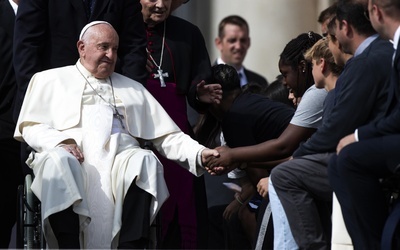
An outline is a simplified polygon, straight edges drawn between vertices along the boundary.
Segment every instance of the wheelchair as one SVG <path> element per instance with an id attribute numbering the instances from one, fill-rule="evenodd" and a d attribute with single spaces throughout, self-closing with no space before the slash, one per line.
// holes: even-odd
<path id="1" fill-rule="evenodd" d="M 30 188 L 32 184 L 34 176 L 32 172 L 25 175 L 25 179 L 23 184 L 18 186 L 17 210 L 16 247 L 19 249 L 47 249 L 46 242 L 42 228 L 41 205 L 39 200 Z M 151 249 L 157 249 L 161 238 L 161 226 L 160 215 L 158 214 L 155 219 L 150 228 L 150 236 L 148 248 Z M 142 147 L 145 149 L 151 150 L 152 146 L 151 142 L 146 141 Z"/>
<path id="2" fill-rule="evenodd" d="M 16 245 L 18 249 L 46 249 L 46 243 L 42 228 L 41 211 L 41 205 L 39 200 L 33 193 L 30 187 L 31 187 L 33 175 L 28 173 L 25 177 L 24 184 L 18 186 L 18 192 L 17 207 L 18 211 L 17 218 L 17 230 L 16 237 L 17 235 Z"/>

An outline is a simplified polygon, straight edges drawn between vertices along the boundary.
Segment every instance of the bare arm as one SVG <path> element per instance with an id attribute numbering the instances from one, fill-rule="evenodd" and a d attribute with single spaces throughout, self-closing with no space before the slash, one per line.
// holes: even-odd
<path id="1" fill-rule="evenodd" d="M 276 139 L 271 140 L 252 146 L 232 148 L 226 147 L 218 147 L 217 149 L 221 155 L 217 158 L 210 160 L 208 166 L 212 168 L 219 166 L 228 166 L 234 163 L 243 162 L 253 162 L 274 161 L 289 157 L 299 145 L 303 141 L 309 138 L 317 129 L 307 128 L 289 124 L 282 134 Z"/>

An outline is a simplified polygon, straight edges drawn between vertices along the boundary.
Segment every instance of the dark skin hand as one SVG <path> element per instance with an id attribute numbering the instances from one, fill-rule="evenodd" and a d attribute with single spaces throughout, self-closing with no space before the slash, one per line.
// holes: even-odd
<path id="1" fill-rule="evenodd" d="M 306 140 L 317 130 L 312 128 L 307 128 L 289 124 L 282 134 L 276 139 L 269 140 L 256 145 L 244 147 L 230 148 L 226 146 L 217 147 L 216 149 L 220 154 L 220 156 L 211 160 L 207 166 L 208 171 L 212 174 L 223 174 L 234 168 L 233 164 L 239 164 L 245 162 L 259 162 L 279 160 L 291 156 L 298 147 L 301 142 Z"/>

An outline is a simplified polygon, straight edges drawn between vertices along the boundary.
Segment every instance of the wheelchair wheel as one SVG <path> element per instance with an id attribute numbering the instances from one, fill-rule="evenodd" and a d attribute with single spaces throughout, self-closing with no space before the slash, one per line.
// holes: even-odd
<path id="1" fill-rule="evenodd" d="M 25 218 L 25 232 L 26 248 L 31 250 L 34 246 L 34 236 L 35 232 L 34 215 L 35 211 L 34 200 L 34 195 L 30 188 L 32 183 L 32 176 L 28 174 L 25 178 L 25 182 L 24 191 L 26 204 L 24 205 L 26 206 L 25 213 L 26 211 Z"/>
<path id="2" fill-rule="evenodd" d="M 23 187 L 21 184 L 18 188 L 18 205 L 17 232 L 17 247 L 20 249 L 45 249 L 46 245 L 43 233 L 41 221 L 41 211 L 40 202 L 37 198 L 33 193 L 31 189 L 32 179 L 32 175 L 29 174 L 25 176 L 25 181 Z"/>
<path id="3" fill-rule="evenodd" d="M 17 249 L 23 249 L 25 244 L 24 239 L 24 220 L 25 214 L 24 195 L 24 185 L 19 185 L 18 188 L 17 210 L 18 215 L 17 213 L 16 236 L 16 245 Z"/>

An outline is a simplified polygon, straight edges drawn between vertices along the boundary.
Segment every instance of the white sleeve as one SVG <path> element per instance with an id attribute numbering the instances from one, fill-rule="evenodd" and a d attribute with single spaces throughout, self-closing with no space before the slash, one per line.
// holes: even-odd
<path id="1" fill-rule="evenodd" d="M 55 147 L 64 140 L 71 139 L 68 135 L 53 128 L 46 124 L 34 124 L 29 126 L 25 126 L 22 131 L 22 135 L 26 143 L 36 151 L 39 152 L 45 151 L 51 149 Z"/>
<path id="2" fill-rule="evenodd" d="M 171 160 L 173 160 L 193 174 L 199 176 L 203 174 L 205 170 L 202 166 L 197 164 L 198 156 L 205 147 L 194 140 L 188 135 L 182 132 L 175 132 L 152 140 L 154 146 L 160 154 Z"/>

